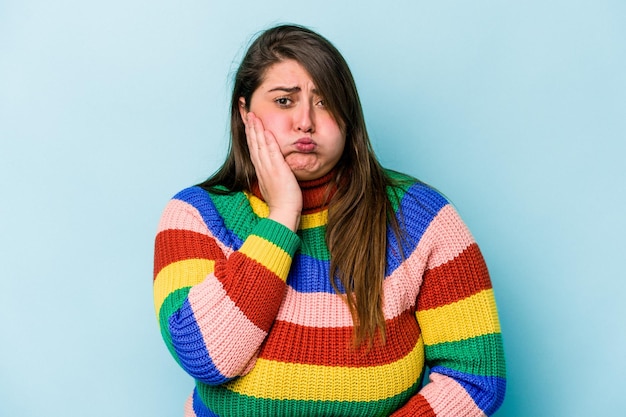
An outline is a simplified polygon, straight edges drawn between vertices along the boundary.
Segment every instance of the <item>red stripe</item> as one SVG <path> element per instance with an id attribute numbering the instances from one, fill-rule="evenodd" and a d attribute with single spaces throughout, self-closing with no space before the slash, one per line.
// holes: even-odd
<path id="1" fill-rule="evenodd" d="M 492 287 L 487 268 L 478 246 L 474 243 L 469 246 L 460 254 L 452 260 L 431 270 L 425 272 L 423 281 L 418 298 L 418 310 L 431 309 L 464 299 L 481 291 Z"/>
<path id="2" fill-rule="evenodd" d="M 191 259 L 212 259 L 214 260 L 226 258 L 217 244 L 213 239 L 206 235 L 191 231 L 178 229 L 167 229 L 157 234 L 155 241 L 155 253 L 154 274 L 153 279 L 156 279 L 157 274 L 166 266 L 177 261 Z"/>
<path id="3" fill-rule="evenodd" d="M 357 349 L 353 347 L 353 338 L 352 327 L 329 328 L 307 327 L 282 321 L 276 321 L 259 356 L 263 358 L 283 362 L 330 366 L 345 366 L 352 367 L 375 366 L 392 363 L 404 357 L 414 349 L 420 335 L 420 331 L 413 312 L 408 311 L 386 322 L 386 344 L 383 346 L 378 336 L 369 350 L 366 342 Z"/>
<path id="4" fill-rule="evenodd" d="M 413 416 L 428 417 L 437 417 L 434 411 L 428 402 L 421 394 L 417 394 L 410 399 L 408 403 L 404 405 L 401 409 L 390 415 L 393 417 L 409 417 Z"/>
<path id="5" fill-rule="evenodd" d="M 234 252 L 226 262 L 220 262 L 215 265 L 215 275 L 222 284 L 229 297 L 247 317 L 258 327 L 265 331 L 269 330 L 275 318 L 285 293 L 286 285 L 277 275 L 256 261 L 239 252 Z"/>

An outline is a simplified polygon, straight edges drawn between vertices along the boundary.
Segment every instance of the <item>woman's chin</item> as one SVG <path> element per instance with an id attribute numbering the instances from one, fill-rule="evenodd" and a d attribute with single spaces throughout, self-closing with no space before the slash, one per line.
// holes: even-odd
<path id="1" fill-rule="evenodd" d="M 314 180 L 320 178 L 329 172 L 329 170 L 321 169 L 300 168 L 296 168 L 292 167 L 292 171 L 298 181 L 305 181 Z"/>

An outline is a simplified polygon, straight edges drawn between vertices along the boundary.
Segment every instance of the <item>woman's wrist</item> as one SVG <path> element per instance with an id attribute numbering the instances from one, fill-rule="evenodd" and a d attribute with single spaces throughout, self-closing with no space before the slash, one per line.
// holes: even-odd
<path id="1" fill-rule="evenodd" d="M 301 215 L 299 211 L 279 210 L 272 210 L 271 208 L 268 218 L 272 220 L 282 224 L 294 232 L 296 232 L 298 228 L 300 221 Z"/>

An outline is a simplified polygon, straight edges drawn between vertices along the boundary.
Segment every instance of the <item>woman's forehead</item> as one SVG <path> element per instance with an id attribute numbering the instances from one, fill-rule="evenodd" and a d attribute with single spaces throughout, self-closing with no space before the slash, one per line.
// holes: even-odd
<path id="1" fill-rule="evenodd" d="M 266 91 L 277 90 L 283 90 L 287 92 L 296 92 L 304 90 L 314 90 L 317 94 L 317 89 L 311 76 L 305 68 L 298 62 L 294 60 L 284 60 L 270 66 L 266 69 L 259 87 Z"/>

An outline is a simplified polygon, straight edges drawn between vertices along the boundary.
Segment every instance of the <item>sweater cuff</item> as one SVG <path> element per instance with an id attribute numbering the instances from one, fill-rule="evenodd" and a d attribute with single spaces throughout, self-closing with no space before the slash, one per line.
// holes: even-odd
<path id="1" fill-rule="evenodd" d="M 270 219 L 261 219 L 252 231 L 241 247 L 239 251 L 250 258 L 255 260 L 273 272 L 280 278 L 285 281 L 289 272 L 293 256 L 300 245 L 300 239 L 298 235 L 285 226 Z"/>
<path id="2" fill-rule="evenodd" d="M 297 234 L 282 224 L 268 218 L 260 220 L 256 227 L 252 230 L 252 234 L 263 238 L 274 244 L 282 249 L 291 257 L 293 256 L 300 245 L 300 239 Z"/>

